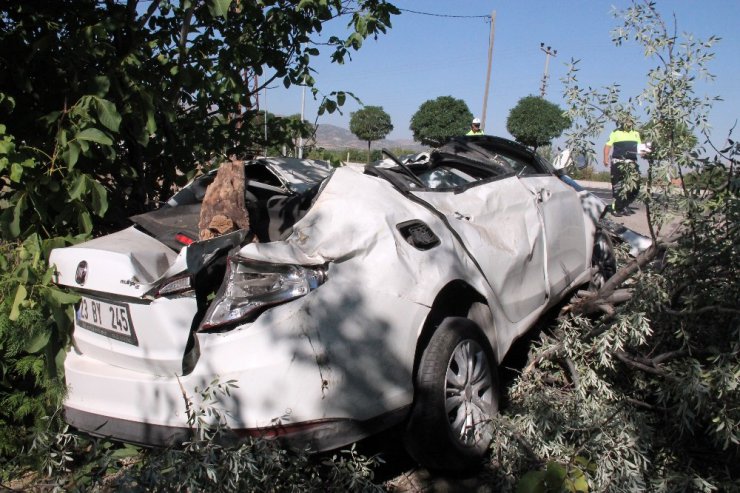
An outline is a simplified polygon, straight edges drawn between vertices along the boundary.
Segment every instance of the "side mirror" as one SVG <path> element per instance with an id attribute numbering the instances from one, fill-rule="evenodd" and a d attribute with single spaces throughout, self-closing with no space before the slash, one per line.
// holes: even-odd
<path id="1" fill-rule="evenodd" d="M 583 155 L 577 155 L 574 157 L 570 149 L 565 149 L 558 154 L 554 159 L 552 163 L 553 167 L 557 170 L 564 170 L 573 163 L 578 169 L 584 169 L 588 164 L 587 158 Z"/>
<path id="2" fill-rule="evenodd" d="M 570 164 L 571 160 L 571 152 L 569 149 L 565 149 L 558 154 L 553 160 L 552 165 L 557 170 L 562 170 L 566 168 Z"/>

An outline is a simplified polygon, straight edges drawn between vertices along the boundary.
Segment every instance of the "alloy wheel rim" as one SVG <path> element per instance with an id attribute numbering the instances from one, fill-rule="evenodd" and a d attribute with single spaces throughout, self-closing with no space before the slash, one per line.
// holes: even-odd
<path id="1" fill-rule="evenodd" d="M 464 340 L 457 345 L 452 354 L 448 366 L 446 375 L 445 396 L 446 411 L 450 427 L 454 436 L 465 446 L 472 446 L 490 437 L 490 424 L 492 409 L 492 398 L 493 388 L 491 372 L 485 353 L 479 344 L 471 340 Z"/>

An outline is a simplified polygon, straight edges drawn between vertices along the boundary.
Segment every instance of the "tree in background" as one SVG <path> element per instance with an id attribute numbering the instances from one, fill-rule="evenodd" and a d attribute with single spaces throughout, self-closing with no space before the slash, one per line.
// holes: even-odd
<path id="1" fill-rule="evenodd" d="M 370 147 L 372 141 L 381 140 L 393 130 L 390 116 L 380 106 L 367 106 L 351 114 L 350 125 L 350 131 L 360 140 L 367 141 L 368 145 L 368 151 L 367 162 L 370 163 Z"/>
<path id="2" fill-rule="evenodd" d="M 465 135 L 470 126 L 473 116 L 465 102 L 450 96 L 442 96 L 432 100 L 424 101 L 411 119 L 410 128 L 413 133 L 413 139 L 425 145 L 439 146 L 451 137 Z"/>
<path id="3" fill-rule="evenodd" d="M 296 156 L 300 141 L 302 138 L 304 148 L 313 146 L 316 127 L 306 120 L 301 120 L 300 113 L 287 116 L 280 116 L 270 113 L 260 112 L 253 117 L 251 124 L 255 132 L 259 134 L 259 143 L 257 147 L 263 154 L 271 156 L 283 155 Z"/>
<path id="4" fill-rule="evenodd" d="M 519 100 L 517 104 L 510 112 L 506 124 L 507 131 L 520 143 L 535 148 L 544 145 L 548 145 L 555 138 L 559 137 L 571 124 L 570 119 L 565 115 L 563 110 L 553 103 L 547 101 L 543 98 L 535 96 L 528 96 Z"/>

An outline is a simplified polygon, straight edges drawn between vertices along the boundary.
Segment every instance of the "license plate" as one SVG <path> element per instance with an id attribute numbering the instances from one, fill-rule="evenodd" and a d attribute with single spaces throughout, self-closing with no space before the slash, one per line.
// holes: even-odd
<path id="1" fill-rule="evenodd" d="M 138 342 L 131 319 L 128 304 L 108 301 L 104 301 L 83 296 L 77 311 L 77 321 L 79 326 L 90 331 L 124 342 L 138 346 Z"/>

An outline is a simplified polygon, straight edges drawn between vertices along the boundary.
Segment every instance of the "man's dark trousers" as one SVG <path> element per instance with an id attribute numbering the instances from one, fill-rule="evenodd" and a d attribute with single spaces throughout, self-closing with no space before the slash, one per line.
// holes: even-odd
<path id="1" fill-rule="evenodd" d="M 639 192 L 639 169 L 636 162 L 632 160 L 617 159 L 613 159 L 611 165 L 611 178 L 613 198 L 614 200 L 613 207 L 615 211 L 624 211 L 636 198 Z"/>

